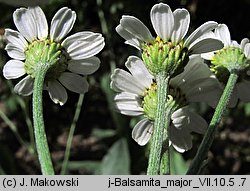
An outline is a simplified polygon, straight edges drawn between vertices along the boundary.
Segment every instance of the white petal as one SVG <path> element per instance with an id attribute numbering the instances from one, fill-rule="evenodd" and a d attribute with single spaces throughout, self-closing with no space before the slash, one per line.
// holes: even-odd
<path id="1" fill-rule="evenodd" d="M 151 10 L 150 16 L 153 27 L 159 37 L 160 37 L 165 41 L 166 41 L 171 38 L 172 31 L 174 26 L 174 17 L 170 7 L 166 4 L 160 3 L 155 5 L 154 5 Z"/>
<path id="2" fill-rule="evenodd" d="M 125 65 L 133 76 L 142 86 L 143 87 L 147 88 L 148 86 L 149 88 L 152 83 L 153 79 L 153 77 L 149 72 L 145 66 L 145 65 L 141 59 L 135 56 L 130 56 L 126 62 Z"/>
<path id="3" fill-rule="evenodd" d="M 241 101 L 248 102 L 250 101 L 250 82 L 245 80 L 244 80 L 241 82 L 236 84 L 236 85 L 238 96 Z"/>
<path id="4" fill-rule="evenodd" d="M 142 41 L 149 42 L 150 42 L 154 39 L 153 38 L 148 28 L 138 19 L 132 16 L 122 16 L 122 19 L 120 21 L 121 26 L 130 33 L 134 35 L 137 38 Z"/>
<path id="5" fill-rule="evenodd" d="M 172 42 L 176 43 L 176 44 L 182 40 L 186 34 L 188 30 L 190 21 L 190 16 L 189 12 L 185 9 L 176 9 L 173 14 L 174 14 L 174 25 L 173 32 L 171 38 Z"/>
<path id="6" fill-rule="evenodd" d="M 139 95 L 142 95 L 145 90 L 145 87 L 141 86 L 135 78 L 129 73 L 123 70 L 119 69 L 115 69 L 113 74 L 111 76 L 111 88 L 115 91 L 119 92 L 123 92 L 123 91 Z"/>
<path id="7" fill-rule="evenodd" d="M 33 86 L 34 80 L 28 76 L 27 76 L 23 79 L 17 84 L 16 85 L 14 88 L 14 91 L 19 94 L 23 96 L 27 96 L 32 94 L 33 90 Z"/>
<path id="8" fill-rule="evenodd" d="M 87 92 L 88 90 L 88 85 L 89 87 L 87 80 L 79 75 L 73 73 L 67 72 L 63 72 L 65 73 L 62 73 L 58 80 L 69 90 L 73 92 L 80 93 L 78 94 L 83 94 Z"/>
<path id="9" fill-rule="evenodd" d="M 209 53 L 205 53 L 201 54 L 201 57 L 206 60 L 212 60 L 212 59 L 215 54 L 214 52 L 207 52 Z"/>
<path id="10" fill-rule="evenodd" d="M 140 47 L 141 41 L 138 39 L 132 34 L 127 31 L 119 24 L 116 28 L 117 33 L 123 38 L 126 40 L 125 43 L 130 45 L 138 49 L 139 51 L 140 49 Z"/>
<path id="11" fill-rule="evenodd" d="M 64 7 L 59 10 L 58 11 L 53 18 L 51 23 L 50 36 L 50 37 L 53 41 L 58 42 L 62 40 L 71 30 L 75 22 L 76 18 L 76 13 L 70 9 L 66 7 Z"/>
<path id="12" fill-rule="evenodd" d="M 143 146 L 147 144 L 150 139 L 151 136 L 153 132 L 153 126 L 152 122 L 151 122 L 147 119 L 146 118 L 138 122 L 134 128 L 133 129 L 132 134 L 132 138 L 141 146 Z"/>
<path id="13" fill-rule="evenodd" d="M 56 80 L 52 81 L 49 81 L 48 84 L 48 89 L 49 95 L 53 102 L 57 104 L 60 104 L 61 106 L 65 104 L 68 98 L 67 92 L 66 91 L 64 87 Z"/>
<path id="14" fill-rule="evenodd" d="M 37 6 L 38 7 L 29 7 L 29 10 L 32 14 L 34 18 L 36 24 L 37 32 L 37 37 L 40 39 L 46 39 L 48 35 L 48 26 L 46 18 L 44 13 L 41 8 Z"/>
<path id="15" fill-rule="evenodd" d="M 28 46 L 28 43 L 27 42 L 22 35 L 18 32 L 11 29 L 5 29 L 5 34 L 4 34 L 8 42 L 9 44 L 10 42 L 13 46 L 17 46 L 15 47 L 21 50 L 20 51 L 24 52 Z"/>
<path id="16" fill-rule="evenodd" d="M 143 108 L 139 105 L 141 105 L 141 100 L 137 95 L 126 92 L 123 92 L 118 94 L 114 97 L 115 107 L 116 107 L 115 109 L 119 111 L 121 113 L 125 115 L 134 116 L 138 116 L 143 114 Z"/>
<path id="17" fill-rule="evenodd" d="M 249 44 L 249 39 L 248 38 L 244 38 L 244 40 L 243 38 L 240 44 L 240 47 L 243 51 L 245 46 L 248 42 Z"/>
<path id="18" fill-rule="evenodd" d="M 18 60 L 11 60 L 7 62 L 4 66 L 3 70 L 3 74 L 6 79 L 15 79 L 20 77 L 24 75 L 25 74 L 24 63 Z"/>
<path id="19" fill-rule="evenodd" d="M 192 137 L 190 133 L 185 127 L 183 128 L 178 129 L 171 125 L 169 129 L 169 138 L 174 148 L 179 152 L 181 152 L 181 153 L 191 149 L 192 147 Z"/>
<path id="20" fill-rule="evenodd" d="M 244 48 L 244 53 L 249 60 L 250 58 L 250 43 L 247 43 Z"/>
<path id="21" fill-rule="evenodd" d="M 211 38 L 208 38 L 206 39 L 201 40 L 194 44 L 193 43 L 191 47 L 189 47 L 190 54 L 198 54 L 205 53 L 218 50 L 224 47 L 223 43 L 219 40 Z"/>
<path id="22" fill-rule="evenodd" d="M 25 54 L 23 50 L 17 47 L 17 46 L 10 43 L 8 43 L 5 48 L 5 51 L 6 49 L 8 55 L 12 58 L 18 60 L 24 60 L 25 58 Z"/>
<path id="23" fill-rule="evenodd" d="M 30 42 L 36 38 L 37 38 L 37 32 L 36 23 L 34 18 L 32 14 L 28 9 L 24 8 L 18 8 L 13 14 L 13 16 L 14 22 L 17 28 L 24 37 Z"/>
<path id="24" fill-rule="evenodd" d="M 70 60 L 68 63 L 68 70 L 74 73 L 85 75 L 88 75 L 94 73 L 99 68 L 100 64 L 100 60 L 96 57 L 90 57 L 90 58 L 79 60 Z"/>
<path id="25" fill-rule="evenodd" d="M 66 48 L 67 48 L 74 43 L 79 40 L 83 41 L 87 39 L 92 35 L 95 33 L 88 31 L 81 31 L 83 32 L 78 32 L 74 34 L 69 36 L 64 40 L 63 41 L 61 44 Z"/>
<path id="26" fill-rule="evenodd" d="M 219 24 L 217 28 L 216 27 L 215 32 L 216 38 L 217 36 L 220 40 L 221 39 L 225 46 L 230 46 L 231 44 L 231 38 L 230 33 L 228 27 L 224 24 Z"/>
<path id="27" fill-rule="evenodd" d="M 92 33 L 94 34 L 90 34 L 88 37 L 84 38 L 80 39 L 82 38 L 77 39 L 75 42 L 71 43 L 64 43 L 64 47 L 65 47 L 70 57 L 75 60 L 84 59 L 91 57 L 99 53 L 103 48 L 105 44 L 104 41 L 104 39 L 101 34 L 97 33 Z"/>
<path id="28" fill-rule="evenodd" d="M 217 27 L 217 23 L 212 21 L 208 21 L 210 22 L 207 22 L 202 25 L 193 32 L 185 41 L 184 46 L 190 47 L 189 46 L 190 44 L 203 35 L 208 32 L 216 28 Z"/>

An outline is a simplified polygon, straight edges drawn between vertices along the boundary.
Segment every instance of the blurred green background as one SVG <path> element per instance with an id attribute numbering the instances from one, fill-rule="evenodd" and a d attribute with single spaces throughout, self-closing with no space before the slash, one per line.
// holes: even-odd
<path id="1" fill-rule="evenodd" d="M 250 0 L 231 1 L 225 0 L 170 0 L 164 1 L 142 0 L 61 0 L 34 1 L 0 0 L 0 66 L 1 70 L 0 81 L 0 174 L 40 174 L 39 164 L 34 149 L 32 130 L 31 97 L 22 97 L 13 93 L 13 87 L 18 80 L 7 81 L 2 74 L 2 68 L 5 63 L 9 59 L 4 49 L 3 33 L 5 28 L 15 29 L 12 14 L 17 7 L 37 4 L 41 6 L 45 13 L 49 24 L 57 9 L 66 6 L 77 12 L 77 19 L 71 33 L 87 30 L 104 34 L 106 44 L 104 49 L 98 56 L 101 60 L 101 66 L 97 72 L 87 78 L 91 86 L 82 103 L 82 99 L 78 94 L 68 92 L 69 98 L 66 104 L 62 107 L 56 105 L 50 100 L 48 93 L 44 91 L 44 115 L 47 135 L 54 165 L 57 174 L 61 173 L 65 150 L 70 129 L 75 128 L 68 165 L 63 173 L 70 174 L 145 174 L 147 165 L 148 148 L 137 145 L 131 138 L 131 130 L 139 119 L 120 115 L 114 111 L 112 101 L 114 93 L 109 87 L 111 72 L 117 67 L 124 69 L 124 63 L 129 55 L 139 55 L 136 49 L 124 44 L 124 40 L 116 33 L 115 29 L 122 15 L 133 15 L 142 21 L 153 31 L 150 21 L 150 10 L 153 5 L 159 2 L 164 2 L 170 5 L 173 10 L 177 8 L 187 8 L 191 15 L 191 21 L 190 32 L 205 22 L 211 20 L 227 24 L 231 32 L 232 39 L 239 41 L 245 37 L 250 38 Z M 227 116 L 223 119 L 207 160 L 204 164 L 203 174 L 250 174 L 250 104 L 240 103 L 236 107 L 227 112 Z M 202 136 L 193 135 L 193 148 L 183 154 L 178 154 L 172 148 L 172 174 L 184 174 L 200 143 Z M 209 122 L 214 110 L 202 104 L 195 104 L 193 108 Z"/>

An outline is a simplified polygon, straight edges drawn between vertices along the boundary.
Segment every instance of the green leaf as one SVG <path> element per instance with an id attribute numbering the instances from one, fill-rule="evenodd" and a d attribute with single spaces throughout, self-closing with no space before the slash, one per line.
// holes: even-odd
<path id="1" fill-rule="evenodd" d="M 112 137 L 116 135 L 116 131 L 112 129 L 101 129 L 95 128 L 94 130 L 93 128 L 92 135 L 99 139 L 103 139 Z"/>
<path id="2" fill-rule="evenodd" d="M 130 157 L 129 153 L 128 146 L 126 139 L 122 138 L 115 142 L 110 148 L 108 152 L 104 157 L 101 164 L 101 174 L 106 175 L 126 175 L 130 174 Z"/>
<path id="3" fill-rule="evenodd" d="M 101 162 L 99 161 L 69 161 L 68 164 L 67 169 L 70 170 L 76 170 L 83 169 L 89 171 L 94 173 L 92 174 L 99 174 Z"/>
<path id="4" fill-rule="evenodd" d="M 184 160 L 181 154 L 176 151 L 171 147 L 170 154 L 171 152 L 171 164 L 170 162 L 171 168 L 171 174 L 178 175 L 184 175 L 186 172 L 188 168 L 186 161 Z"/>

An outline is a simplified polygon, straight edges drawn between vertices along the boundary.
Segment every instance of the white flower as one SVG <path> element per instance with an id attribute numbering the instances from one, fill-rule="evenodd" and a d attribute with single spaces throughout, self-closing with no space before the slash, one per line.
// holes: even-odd
<path id="1" fill-rule="evenodd" d="M 204 133 L 207 126 L 206 121 L 200 116 L 189 109 L 188 102 L 205 102 L 214 107 L 215 107 L 221 94 L 218 81 L 210 71 L 207 65 L 204 64 L 200 56 L 191 56 L 189 63 L 186 66 L 183 73 L 171 79 L 170 83 L 169 94 L 180 105 L 171 115 L 170 135 L 169 136 L 170 142 L 177 151 L 182 152 L 189 150 L 192 146 L 192 139 L 191 132 Z M 152 76 L 146 68 L 143 62 L 140 58 L 134 56 L 130 56 L 125 64 L 129 71 L 129 73 L 121 69 L 116 69 L 111 77 L 111 87 L 114 91 L 118 92 L 114 99 L 116 108 L 121 114 L 132 116 L 137 116 L 144 115 L 143 119 L 137 123 L 133 129 L 132 134 L 133 139 L 140 145 L 145 145 L 149 140 L 153 131 L 153 121 L 150 117 L 149 113 L 147 113 L 144 106 L 147 95 L 155 91 L 156 84 Z M 155 97 L 153 97 L 152 103 L 155 103 Z"/>
<path id="2" fill-rule="evenodd" d="M 242 39 L 241 43 L 239 44 L 235 41 L 231 39 L 230 31 L 229 31 L 228 27 L 224 24 L 219 24 L 217 28 L 216 28 L 214 32 L 207 33 L 206 36 L 208 36 L 216 38 L 222 41 L 224 45 L 224 47 L 221 51 L 232 48 L 240 49 L 240 50 L 244 56 L 248 59 L 248 64 L 249 66 L 250 54 L 250 43 L 248 38 L 246 38 Z M 239 99 L 244 102 L 249 102 L 250 100 L 250 83 L 249 79 L 250 75 L 250 71 L 248 68 L 245 72 L 241 72 L 240 80 L 236 85 L 234 90 L 231 96 L 229 106 L 231 107 L 235 107 Z M 216 51 L 208 53 L 204 54 L 201 54 L 202 57 L 207 60 L 211 60 L 213 63 L 214 56 L 220 51 Z M 222 88 L 225 87 L 223 83 Z"/>
<path id="3" fill-rule="evenodd" d="M 171 42 L 175 45 L 182 43 L 183 47 L 188 48 L 189 54 L 198 54 L 213 51 L 222 48 L 222 43 L 218 40 L 214 38 L 209 37 L 207 38 L 199 39 L 202 35 L 216 28 L 217 24 L 216 22 L 210 21 L 203 24 L 187 37 L 187 33 L 189 28 L 190 20 L 190 16 L 189 12 L 185 9 L 177 9 L 173 12 L 167 4 L 160 3 L 153 6 L 150 14 L 151 22 L 155 31 L 158 36 L 164 42 Z M 119 34 L 122 37 L 126 40 L 125 43 L 135 47 L 140 50 L 143 49 L 144 43 L 151 44 L 155 39 L 152 35 L 147 27 L 138 19 L 132 16 L 122 16 L 120 23 L 116 28 L 116 30 Z"/>
<path id="4" fill-rule="evenodd" d="M 20 77 L 26 75 L 15 87 L 14 90 L 19 94 L 26 96 L 32 94 L 33 90 L 33 85 L 35 74 L 35 63 L 29 61 L 30 55 L 36 57 L 30 54 L 31 51 L 35 51 L 34 46 L 40 43 L 56 44 L 61 52 L 60 58 L 54 67 L 49 70 L 46 76 L 44 87 L 49 93 L 51 99 L 56 103 L 63 105 L 67 100 L 67 93 L 64 87 L 71 91 L 82 94 L 88 91 L 88 82 L 80 75 L 88 75 L 94 72 L 99 68 L 100 60 L 94 56 L 102 50 L 104 46 L 104 39 L 101 34 L 87 31 L 76 33 L 66 38 L 66 35 L 71 31 L 76 19 L 76 13 L 67 7 L 61 8 L 55 15 L 52 20 L 50 30 L 48 30 L 48 26 L 46 18 L 41 8 L 39 7 L 30 7 L 28 8 L 20 8 L 15 11 L 13 15 L 14 22 L 18 30 L 16 31 L 10 29 L 6 29 L 5 34 L 8 42 L 6 48 L 8 55 L 13 59 L 6 63 L 3 70 L 3 74 L 6 79 L 15 79 Z"/>

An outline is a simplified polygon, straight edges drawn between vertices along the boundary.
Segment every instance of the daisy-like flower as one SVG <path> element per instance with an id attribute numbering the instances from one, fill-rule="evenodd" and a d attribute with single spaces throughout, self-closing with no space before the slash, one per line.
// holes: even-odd
<path id="1" fill-rule="evenodd" d="M 154 74 L 166 69 L 169 74 L 173 74 L 180 66 L 183 69 L 188 60 L 188 56 L 192 54 L 198 54 L 217 50 L 223 47 L 222 43 L 217 39 L 209 37 L 200 39 L 202 35 L 216 28 L 217 24 L 216 22 L 210 21 L 203 24 L 187 37 L 190 21 L 190 13 L 185 9 L 177 9 L 173 12 L 167 4 L 160 3 L 153 6 L 150 14 L 151 22 L 158 37 L 154 38 L 148 28 L 138 19 L 132 16 L 122 16 L 120 23 L 116 28 L 117 33 L 127 41 L 124 42 L 142 51 L 142 57 L 148 69 Z"/>
<path id="2" fill-rule="evenodd" d="M 192 146 L 192 139 L 191 132 L 202 133 L 206 130 L 207 124 L 203 118 L 189 109 L 188 102 L 206 102 L 211 106 L 215 107 L 221 94 L 218 81 L 209 69 L 204 63 L 200 56 L 195 56 L 191 56 L 189 62 L 184 69 L 184 72 L 170 80 L 170 84 L 167 104 L 172 103 L 174 109 L 171 115 L 171 122 L 169 132 L 169 138 L 170 142 L 177 151 L 182 152 L 189 150 Z M 143 116 L 145 117 L 134 126 L 132 133 L 132 138 L 140 145 L 144 145 L 148 143 L 153 131 L 153 123 L 155 116 L 157 104 L 157 85 L 153 77 L 146 68 L 143 62 L 140 58 L 134 56 L 130 56 L 125 64 L 129 71 L 129 73 L 121 69 L 116 69 L 111 77 L 111 88 L 118 93 L 114 98 L 116 108 L 121 114 L 132 116 Z"/>
<path id="3" fill-rule="evenodd" d="M 36 76 L 36 66 L 39 61 L 39 57 L 48 46 L 53 46 L 55 50 L 61 52 L 57 57 L 57 61 L 48 71 L 45 78 L 44 89 L 48 91 L 50 98 L 56 103 L 63 105 L 67 100 L 67 93 L 65 89 L 81 94 L 87 92 L 88 88 L 88 82 L 82 76 L 91 74 L 99 68 L 100 60 L 95 55 L 99 53 L 104 47 L 104 39 L 101 34 L 87 31 L 79 32 L 65 38 L 72 28 L 76 19 L 76 13 L 67 7 L 62 8 L 54 15 L 49 32 L 47 21 L 43 11 L 40 7 L 30 7 L 28 8 L 18 8 L 13 14 L 13 19 L 18 31 L 10 29 L 5 29 L 5 35 L 8 42 L 6 48 L 8 55 L 13 59 L 6 63 L 3 69 L 3 74 L 6 79 L 15 79 L 26 75 L 15 87 L 14 89 L 18 94 L 26 96 L 32 94 L 33 90 L 33 83 Z"/>
<path id="4" fill-rule="evenodd" d="M 230 72 L 239 72 L 240 74 L 238 81 L 231 96 L 229 106 L 234 107 L 237 103 L 239 99 L 245 102 L 250 102 L 250 80 L 249 82 L 250 76 L 250 44 L 249 39 L 245 38 L 242 40 L 240 44 L 233 40 L 231 38 L 230 32 L 228 28 L 225 24 L 220 24 L 215 30 L 214 32 L 207 33 L 206 36 L 214 37 L 222 41 L 224 45 L 223 49 L 217 51 L 204 54 L 200 55 L 205 59 L 210 60 L 212 65 L 211 69 L 216 75 L 220 82 L 222 82 L 222 86 L 224 86 L 229 76 Z"/>

